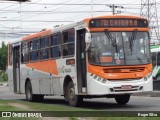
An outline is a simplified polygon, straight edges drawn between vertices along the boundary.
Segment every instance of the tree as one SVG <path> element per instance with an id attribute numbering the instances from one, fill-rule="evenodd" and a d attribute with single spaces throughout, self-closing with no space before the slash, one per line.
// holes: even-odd
<path id="1" fill-rule="evenodd" d="M 2 47 L 0 49 L 0 70 L 6 70 L 7 62 L 7 52 L 8 54 L 7 44 L 6 46 L 4 42 L 2 42 Z"/>

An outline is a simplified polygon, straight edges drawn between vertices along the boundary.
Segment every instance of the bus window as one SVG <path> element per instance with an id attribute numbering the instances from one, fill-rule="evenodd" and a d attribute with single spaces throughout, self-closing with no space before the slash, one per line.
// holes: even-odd
<path id="1" fill-rule="evenodd" d="M 70 44 L 63 45 L 63 56 L 67 56 L 74 55 L 74 43 L 70 43 Z"/>
<path id="2" fill-rule="evenodd" d="M 61 44 L 61 33 L 55 33 L 57 34 L 53 34 L 51 37 L 51 46 L 57 45 Z"/>
<path id="3" fill-rule="evenodd" d="M 152 65 L 155 66 L 156 66 L 156 52 L 155 52 L 151 54 L 152 58 Z"/>
<path id="4" fill-rule="evenodd" d="M 45 37 L 40 38 L 40 49 L 43 48 L 45 48 L 49 46 L 49 36 L 45 36 Z"/>
<path id="5" fill-rule="evenodd" d="M 40 38 L 40 51 L 39 55 L 41 55 L 39 57 L 41 60 L 46 59 L 50 58 L 49 57 L 49 48 L 48 50 L 49 44 L 49 36 L 45 36 L 45 37 Z"/>
<path id="6" fill-rule="evenodd" d="M 32 41 L 32 50 L 37 50 L 38 48 L 38 39 L 36 39 Z"/>
<path id="7" fill-rule="evenodd" d="M 21 49 L 22 51 L 21 54 L 22 52 L 21 57 L 21 61 L 22 63 L 27 62 L 28 62 L 28 42 L 23 42 L 21 48 L 23 49 Z"/>
<path id="8" fill-rule="evenodd" d="M 51 58 L 57 58 L 61 56 L 61 33 L 55 33 L 57 34 L 53 34 L 51 37 L 51 49 L 50 47 L 51 54 Z"/>
<path id="9" fill-rule="evenodd" d="M 33 61 L 39 60 L 38 59 L 38 51 L 32 51 L 30 56 L 30 60 Z"/>
<path id="10" fill-rule="evenodd" d="M 67 56 L 74 55 L 74 41 L 75 37 L 74 39 L 75 34 L 75 30 L 73 29 L 63 32 L 63 42 L 62 46 L 63 56 Z"/>
<path id="11" fill-rule="evenodd" d="M 35 61 L 38 60 L 38 38 L 35 38 L 33 39 L 29 42 L 30 46 L 29 44 L 30 48 L 30 59 L 31 61 Z"/>

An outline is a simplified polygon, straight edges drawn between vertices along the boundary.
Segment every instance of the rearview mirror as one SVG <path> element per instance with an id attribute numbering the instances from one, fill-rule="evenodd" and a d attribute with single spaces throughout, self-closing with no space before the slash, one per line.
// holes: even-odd
<path id="1" fill-rule="evenodd" d="M 91 42 L 91 33 L 87 32 L 86 32 L 85 36 L 85 40 L 86 44 L 90 44 Z"/>

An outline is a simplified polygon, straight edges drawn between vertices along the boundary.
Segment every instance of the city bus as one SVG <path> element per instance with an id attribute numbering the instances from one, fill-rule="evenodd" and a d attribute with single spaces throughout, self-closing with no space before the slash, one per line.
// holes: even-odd
<path id="1" fill-rule="evenodd" d="M 86 18 L 81 21 L 51 29 L 47 29 L 40 32 L 23 37 L 13 42 L 9 43 L 8 48 L 8 74 L 10 90 L 17 94 L 25 94 L 28 101 L 36 101 L 43 100 L 45 96 L 51 96 L 55 95 L 64 96 L 64 100 L 72 106 L 79 106 L 83 101 L 83 99 L 103 97 L 110 98 L 114 98 L 118 104 L 127 104 L 130 99 L 131 94 L 140 92 L 153 91 L 153 82 L 151 73 L 152 69 L 152 65 L 150 49 L 149 28 L 147 19 L 136 16 L 122 15 L 107 15 L 96 17 Z"/>
<path id="2" fill-rule="evenodd" d="M 152 63 L 152 69 L 153 83 L 153 89 L 156 90 L 160 90 L 160 46 L 158 45 L 153 45 L 152 47 L 151 45 L 151 49 Z"/>

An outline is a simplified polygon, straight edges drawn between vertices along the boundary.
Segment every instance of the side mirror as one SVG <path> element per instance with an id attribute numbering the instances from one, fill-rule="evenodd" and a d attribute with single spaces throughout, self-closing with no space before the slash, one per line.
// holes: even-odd
<path id="1" fill-rule="evenodd" d="M 86 49 L 85 51 L 87 52 L 89 50 L 91 42 L 91 33 L 87 32 L 86 31 L 85 37 Z"/>
<path id="2" fill-rule="evenodd" d="M 90 44 L 91 42 L 91 33 L 87 32 L 86 32 L 85 36 L 85 40 L 86 44 Z"/>

